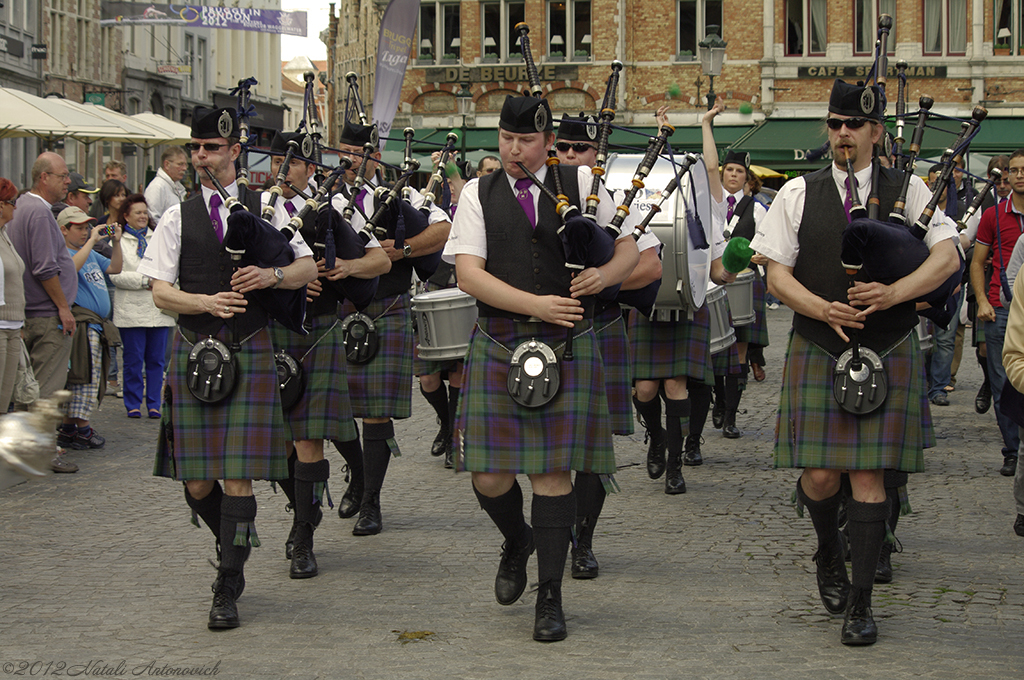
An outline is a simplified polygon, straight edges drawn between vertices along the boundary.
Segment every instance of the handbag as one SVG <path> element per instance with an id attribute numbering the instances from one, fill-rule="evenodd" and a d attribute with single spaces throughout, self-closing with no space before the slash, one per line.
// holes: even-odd
<path id="1" fill-rule="evenodd" d="M 12 399 L 17 404 L 25 405 L 34 403 L 39 397 L 40 393 L 39 384 L 35 376 L 29 353 L 23 339 L 21 339 L 21 353 Z"/>

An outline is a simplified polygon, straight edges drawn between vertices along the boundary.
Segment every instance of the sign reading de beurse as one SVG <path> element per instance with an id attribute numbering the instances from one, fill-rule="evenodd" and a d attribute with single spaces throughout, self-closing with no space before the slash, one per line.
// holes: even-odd
<path id="1" fill-rule="evenodd" d="M 862 65 L 837 65 L 798 67 L 798 78 L 865 78 L 871 70 L 871 63 Z M 947 78 L 947 66 L 932 66 L 910 65 L 905 72 L 907 77 L 924 78 Z M 898 71 L 890 60 L 887 71 L 887 78 L 894 78 L 898 75 Z"/>
<path id="2" fill-rule="evenodd" d="M 425 77 L 427 82 L 447 83 L 470 82 L 529 82 L 525 65 L 497 65 L 493 66 L 461 67 L 455 66 L 426 69 Z M 546 64 L 538 66 L 538 74 L 542 81 L 567 80 L 576 80 L 578 75 L 578 66 L 561 64 Z"/>

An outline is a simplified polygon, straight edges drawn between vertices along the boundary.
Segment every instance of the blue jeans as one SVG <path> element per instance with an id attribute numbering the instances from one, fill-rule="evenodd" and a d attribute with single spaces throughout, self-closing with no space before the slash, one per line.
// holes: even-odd
<path id="1" fill-rule="evenodd" d="M 959 314 L 954 316 L 947 329 L 943 329 L 936 324 L 932 324 L 933 348 L 928 365 L 928 393 L 929 399 L 944 391 L 944 388 L 950 384 L 952 379 L 951 370 L 956 338 L 956 332 L 959 320 Z M 962 305 L 964 291 L 960 291 L 959 302 Z M 959 312 L 959 303 L 957 308 Z"/>
<path id="2" fill-rule="evenodd" d="M 1017 457 L 1020 441 L 1018 427 L 1010 418 L 1002 414 L 1000 407 L 1001 394 L 1006 381 L 1006 374 L 1002 362 L 1002 355 L 1005 332 L 1008 318 L 1008 309 L 999 306 L 995 310 L 996 321 L 985 321 L 985 338 L 987 346 L 987 361 L 995 411 L 998 424 L 1004 443 L 1001 455 Z"/>

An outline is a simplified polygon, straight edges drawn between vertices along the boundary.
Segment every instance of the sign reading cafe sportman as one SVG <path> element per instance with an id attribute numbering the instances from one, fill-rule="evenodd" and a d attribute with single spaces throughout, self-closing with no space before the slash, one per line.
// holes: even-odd
<path id="1" fill-rule="evenodd" d="M 830 79 L 859 78 L 866 78 L 873 65 L 869 64 L 859 65 L 837 65 L 833 64 L 817 66 L 798 67 L 798 78 L 826 78 Z M 930 66 L 910 65 L 905 72 L 907 77 L 920 78 L 945 78 L 947 74 L 947 66 Z M 890 60 L 887 71 L 887 78 L 894 78 L 898 75 L 898 71 Z"/>

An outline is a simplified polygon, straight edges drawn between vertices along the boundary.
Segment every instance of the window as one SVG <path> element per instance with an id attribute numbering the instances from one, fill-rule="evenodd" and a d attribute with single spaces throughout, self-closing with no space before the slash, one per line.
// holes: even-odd
<path id="1" fill-rule="evenodd" d="M 522 58 L 518 44 L 518 35 L 514 29 L 515 25 L 525 20 L 525 3 L 503 0 L 502 2 L 482 3 L 483 61 L 494 61 L 510 59 L 509 54 L 514 61 Z"/>
<path id="2" fill-rule="evenodd" d="M 1024 40 L 1021 40 L 1022 30 L 1024 30 L 1024 3 L 1020 0 L 994 0 L 994 11 L 993 46 L 997 53 L 1005 55 L 1007 50 L 1014 55 L 1024 54 Z"/>
<path id="3" fill-rule="evenodd" d="M 205 67 L 207 48 L 207 40 L 204 38 L 197 38 L 196 61 L 194 65 L 195 81 L 196 89 L 194 95 L 197 99 L 206 99 L 206 74 Z"/>
<path id="4" fill-rule="evenodd" d="M 827 42 L 827 8 L 828 0 L 786 0 L 786 21 L 787 27 L 786 56 L 816 56 L 825 54 Z"/>
<path id="5" fill-rule="evenodd" d="M 184 58 L 188 64 L 193 67 L 192 72 L 186 75 L 183 84 L 183 95 L 188 98 L 193 98 L 195 76 L 195 39 L 193 34 L 187 33 L 184 36 Z"/>
<path id="6" fill-rule="evenodd" d="M 592 57 L 591 4 L 590 0 L 551 0 L 548 4 L 548 55 L 555 57 L 562 55 L 588 60 Z"/>
<path id="7" fill-rule="evenodd" d="M 438 59 L 451 60 L 459 60 L 461 56 L 460 15 L 460 5 L 452 2 L 428 2 L 421 2 L 420 9 L 419 43 L 418 60 L 436 63 Z"/>
<path id="8" fill-rule="evenodd" d="M 677 53 L 694 56 L 698 55 L 698 43 L 707 37 L 707 26 L 717 26 L 717 32 L 724 39 L 722 7 L 722 0 L 679 0 L 677 7 L 678 15 L 678 38 Z"/>
<path id="9" fill-rule="evenodd" d="M 888 14 L 893 18 L 893 25 L 890 30 L 887 42 L 887 52 L 890 56 L 895 55 L 896 35 L 896 5 L 895 0 L 854 0 L 854 54 L 861 55 L 874 55 L 876 42 L 878 35 L 878 20 L 881 15 Z"/>
<path id="10" fill-rule="evenodd" d="M 966 54 L 967 36 L 967 0 L 923 0 L 924 10 L 923 33 L 923 54 L 928 55 L 940 55 L 944 54 L 959 55 Z"/>

